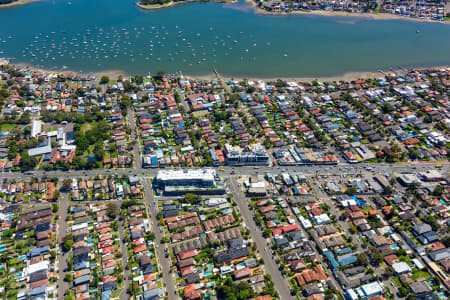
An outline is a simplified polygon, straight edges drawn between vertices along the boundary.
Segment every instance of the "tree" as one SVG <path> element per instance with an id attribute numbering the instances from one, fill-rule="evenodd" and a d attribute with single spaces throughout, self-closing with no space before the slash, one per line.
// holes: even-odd
<path id="1" fill-rule="evenodd" d="M 105 75 L 101 77 L 100 80 L 100 84 L 105 84 L 109 82 L 109 77 Z"/>
<path id="2" fill-rule="evenodd" d="M 403 256 L 407 255 L 407 254 L 406 250 L 402 249 L 398 249 L 395 254 L 398 256 Z"/>
<path id="3" fill-rule="evenodd" d="M 433 196 L 440 197 L 442 196 L 444 189 L 441 185 L 437 185 L 434 189 L 433 192 Z"/>
<path id="4" fill-rule="evenodd" d="M 382 254 L 377 251 L 378 252 L 373 253 L 373 259 L 375 263 L 376 266 L 378 266 L 383 262 L 384 258 Z"/>
<path id="5" fill-rule="evenodd" d="M 356 193 L 357 191 L 358 190 L 354 187 L 348 187 L 345 192 L 347 195 L 352 195 Z"/>
<path id="6" fill-rule="evenodd" d="M 359 255 L 358 253 L 357 259 L 359 264 L 363 266 L 367 266 L 368 264 L 368 259 L 366 254 L 364 253 L 360 253 Z"/>
<path id="7" fill-rule="evenodd" d="M 237 284 L 232 281 L 231 277 L 227 277 L 218 288 L 217 292 L 219 299 L 235 300 L 242 300 L 252 298 L 256 296 L 256 293 L 247 281 L 242 281 Z"/>
<path id="8" fill-rule="evenodd" d="M 65 281 L 68 282 L 72 282 L 73 280 L 73 275 L 70 273 L 66 273 L 65 277 Z"/>
<path id="9" fill-rule="evenodd" d="M 165 76 L 165 72 L 163 70 L 159 70 L 161 71 L 158 71 L 156 75 L 154 76 L 154 80 L 157 81 L 162 81 L 163 77 Z M 148 0 L 149 2 L 156 1 L 162 1 L 160 0 Z"/>
<path id="10" fill-rule="evenodd" d="M 188 194 L 185 194 L 185 199 L 184 199 L 186 203 L 192 204 L 196 204 L 200 202 L 200 197 L 198 195 L 190 193 L 186 193 Z"/>
<path id="11" fill-rule="evenodd" d="M 35 157 L 31 156 L 28 155 L 27 152 L 23 152 L 22 155 L 20 163 L 21 165 L 22 171 L 28 171 L 34 169 L 37 164 L 37 160 Z"/>
<path id="12" fill-rule="evenodd" d="M 70 190 L 72 184 L 72 180 L 70 179 L 64 179 L 61 187 L 62 190 L 66 191 Z"/>
<path id="13" fill-rule="evenodd" d="M 442 239 L 443 244 L 447 247 L 450 247 L 450 236 L 447 236 Z"/>
<path id="14" fill-rule="evenodd" d="M 123 97 L 122 95 L 121 102 L 121 107 L 124 108 L 125 108 L 131 105 L 131 100 L 129 96 L 125 95 Z"/>
<path id="15" fill-rule="evenodd" d="M 63 249 L 65 252 L 69 251 L 72 247 L 73 246 L 73 242 L 72 240 L 68 240 L 64 242 L 63 245 Z"/>
<path id="16" fill-rule="evenodd" d="M 402 286 L 402 287 L 399 288 L 399 290 L 402 296 L 403 297 L 407 296 L 408 292 L 408 288 L 407 290 L 406 288 Z"/>
<path id="17" fill-rule="evenodd" d="M 116 204 L 114 203 L 108 203 L 107 206 L 107 213 L 109 217 L 113 219 L 117 218 L 118 212 L 118 208 Z"/>

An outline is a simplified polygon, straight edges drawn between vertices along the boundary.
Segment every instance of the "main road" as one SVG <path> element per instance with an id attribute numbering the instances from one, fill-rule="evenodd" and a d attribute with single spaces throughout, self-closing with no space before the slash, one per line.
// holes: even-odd
<path id="1" fill-rule="evenodd" d="M 415 173 L 435 169 L 434 165 L 441 164 L 440 172 L 445 172 L 450 171 L 450 163 L 436 163 L 412 163 L 390 164 L 350 164 L 328 165 L 312 165 L 290 166 L 229 166 L 213 167 L 217 170 L 218 174 L 231 175 L 230 172 L 234 172 L 235 176 L 271 173 L 275 175 L 286 172 L 292 172 L 304 174 L 305 176 L 312 175 L 342 175 L 361 174 L 365 175 L 372 174 Z M 83 170 L 55 171 L 48 171 L 40 170 L 25 172 L 4 172 L 0 173 L 0 179 L 18 179 L 36 177 L 64 177 L 69 178 L 102 175 L 127 175 L 155 176 L 160 168 L 143 168 L 138 165 L 131 169 L 105 169 Z"/>
<path id="2" fill-rule="evenodd" d="M 249 230 L 252 238 L 256 245 L 260 255 L 263 259 L 266 272 L 271 275 L 272 280 L 281 300 L 285 300 L 293 298 L 290 293 L 290 288 L 286 279 L 284 279 L 268 248 L 267 240 L 262 237 L 262 232 L 253 219 L 253 214 L 248 207 L 248 203 L 244 196 L 242 191 L 239 186 L 234 177 L 229 177 L 229 188 L 239 208 L 242 217 L 246 226 Z"/>

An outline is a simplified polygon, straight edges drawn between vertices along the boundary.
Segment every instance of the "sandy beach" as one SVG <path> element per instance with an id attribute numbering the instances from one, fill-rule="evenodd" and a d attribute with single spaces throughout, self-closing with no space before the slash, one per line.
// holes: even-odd
<path id="1" fill-rule="evenodd" d="M 439 21 L 439 20 L 424 19 L 398 15 L 386 13 L 356 13 L 336 11 L 312 10 L 310 11 L 300 10 L 288 12 L 271 12 L 264 9 L 258 6 L 255 1 L 251 0 L 245 0 L 247 4 L 251 5 L 255 9 L 257 13 L 271 15 L 308 15 L 331 16 L 356 17 L 358 17 L 376 20 L 408 20 L 420 22 L 432 22 L 437 23 L 450 24 L 450 20 Z"/>
<path id="2" fill-rule="evenodd" d="M 371 71 L 363 72 L 348 72 L 338 75 L 329 76 L 293 77 L 265 77 L 243 76 L 230 76 L 218 74 L 219 78 L 213 73 L 206 75 L 184 75 L 185 79 L 196 80 L 210 80 L 218 78 L 222 80 L 236 80 L 240 81 L 244 80 L 251 81 L 265 81 L 263 82 L 275 81 L 279 79 L 286 81 L 301 82 L 305 83 L 314 81 L 315 80 L 323 82 L 327 82 L 352 81 L 360 79 L 370 79 L 379 78 L 389 74 L 404 73 L 408 70 L 402 69 L 398 69 L 396 70 L 388 70 L 381 72 L 381 70 L 376 72 Z M 84 73 L 67 70 L 45 70 L 47 69 L 36 68 L 28 64 L 19 63 L 15 64 L 10 64 L 10 65 L 35 72 L 54 74 L 62 74 L 66 76 L 92 76 L 99 78 L 102 76 L 107 76 L 111 79 L 116 79 L 120 76 L 126 77 L 138 75 L 136 74 L 128 74 L 120 70 L 107 70 L 96 72 L 88 72 Z M 417 71 L 435 69 L 450 69 L 450 65 L 445 65 L 443 66 L 438 66 L 426 68 L 426 67 L 412 69 Z"/>

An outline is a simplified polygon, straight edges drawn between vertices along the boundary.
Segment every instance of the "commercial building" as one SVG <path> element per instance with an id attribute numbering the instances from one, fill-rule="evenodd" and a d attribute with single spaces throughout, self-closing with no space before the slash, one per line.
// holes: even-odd
<path id="1" fill-rule="evenodd" d="M 32 123 L 30 137 L 33 138 L 37 137 L 41 132 L 42 125 L 42 121 L 38 120 L 32 120 Z"/>
<path id="2" fill-rule="evenodd" d="M 167 195 L 181 195 L 186 193 L 207 194 L 223 194 L 225 191 L 224 186 L 214 169 L 184 169 L 180 170 L 159 170 L 155 179 L 155 185 Z"/>
<path id="3" fill-rule="evenodd" d="M 355 289 L 350 289 L 346 290 L 346 298 L 350 300 L 364 299 L 368 299 L 373 297 L 377 295 L 382 295 L 383 293 L 383 287 L 377 282 L 372 282 Z"/>
<path id="4" fill-rule="evenodd" d="M 226 144 L 224 147 L 224 152 L 226 159 L 226 163 L 230 165 L 267 165 L 269 162 L 269 157 L 265 150 L 260 146 L 253 145 L 253 147 L 248 146 L 243 152 L 240 147 L 236 147 Z"/>
<path id="5" fill-rule="evenodd" d="M 50 141 L 50 139 L 48 139 L 48 143 L 46 146 L 29 149 L 28 150 L 28 155 L 31 156 L 38 156 L 52 153 L 52 149 Z"/>

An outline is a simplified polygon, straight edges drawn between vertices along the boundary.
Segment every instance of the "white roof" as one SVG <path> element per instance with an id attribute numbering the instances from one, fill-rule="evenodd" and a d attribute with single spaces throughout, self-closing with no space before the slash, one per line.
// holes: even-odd
<path id="1" fill-rule="evenodd" d="M 30 134 L 32 138 L 36 137 L 41 131 L 42 123 L 40 120 L 33 120 L 32 123 L 31 134 Z"/>
<path id="2" fill-rule="evenodd" d="M 392 265 L 392 267 L 396 273 L 400 274 L 403 273 L 407 272 L 411 272 L 411 268 L 409 266 L 406 262 L 400 262 Z"/>
<path id="3" fill-rule="evenodd" d="M 76 231 L 80 229 L 84 229 L 88 228 L 88 223 L 79 223 L 81 224 L 73 225 L 71 228 L 72 231 Z"/>
<path id="4" fill-rule="evenodd" d="M 417 269 L 421 270 L 425 267 L 424 266 L 417 258 L 413 258 L 415 259 L 412 259 L 412 261 L 416 267 Z"/>
<path id="5" fill-rule="evenodd" d="M 226 203 L 228 201 L 224 198 L 211 198 L 207 201 L 207 205 L 212 206 L 214 206 Z"/>
<path id="6" fill-rule="evenodd" d="M 261 182 L 252 182 L 250 186 L 253 188 L 265 188 L 265 182 L 263 181 L 259 181 Z"/>
<path id="7" fill-rule="evenodd" d="M 34 264 L 30 265 L 25 269 L 24 273 L 27 275 L 32 274 L 39 271 L 46 270 L 47 270 L 49 265 L 49 261 L 41 261 L 41 262 Z"/>
<path id="8" fill-rule="evenodd" d="M 378 282 L 374 281 L 376 282 L 369 283 L 362 286 L 361 285 L 361 290 L 363 291 L 365 295 L 369 297 L 374 295 L 382 293 L 383 289 L 381 285 Z"/>
<path id="9" fill-rule="evenodd" d="M 216 173 L 215 169 L 184 169 L 180 170 L 159 170 L 156 177 L 160 180 L 177 180 L 190 179 L 194 180 L 198 179 L 203 180 L 214 180 Z"/>
<path id="10" fill-rule="evenodd" d="M 298 218 L 301 223 L 301 224 L 305 230 L 306 229 L 307 229 L 312 227 L 312 223 L 307 219 L 302 216 L 299 216 Z"/>
<path id="11" fill-rule="evenodd" d="M 318 224 L 322 224 L 327 223 L 331 221 L 327 214 L 320 214 L 322 215 L 314 216 L 313 218 L 317 225 Z"/>
<path id="12" fill-rule="evenodd" d="M 357 300 L 358 298 L 358 296 L 353 289 L 349 289 L 345 291 L 347 292 L 346 293 L 349 300 Z"/>

